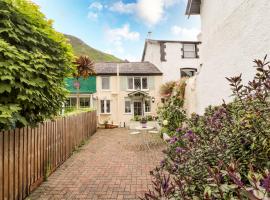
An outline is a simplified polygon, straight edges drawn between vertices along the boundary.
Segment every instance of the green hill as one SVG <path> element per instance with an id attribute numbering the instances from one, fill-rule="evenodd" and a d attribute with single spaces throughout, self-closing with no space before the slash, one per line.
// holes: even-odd
<path id="1" fill-rule="evenodd" d="M 78 56 L 83 55 L 88 56 L 92 59 L 97 62 L 115 62 L 122 61 L 122 60 L 114 56 L 100 51 L 91 47 L 84 42 L 78 38 L 74 36 L 68 35 L 65 34 L 65 35 L 69 40 L 71 45 L 72 45 L 75 55 Z"/>

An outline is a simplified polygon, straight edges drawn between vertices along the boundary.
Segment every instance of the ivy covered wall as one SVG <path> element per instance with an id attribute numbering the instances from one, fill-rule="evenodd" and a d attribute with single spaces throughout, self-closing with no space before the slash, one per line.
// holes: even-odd
<path id="1" fill-rule="evenodd" d="M 74 69 L 72 67 L 73 55 L 70 44 L 68 45 L 64 36 L 53 29 L 51 20 L 47 20 L 36 5 L 27 0 L 0 0 L 0 130 L 2 130 L 29 125 L 34 125 L 39 122 L 56 115 L 61 108 L 67 92 L 65 88 L 64 78 L 70 75 Z"/>

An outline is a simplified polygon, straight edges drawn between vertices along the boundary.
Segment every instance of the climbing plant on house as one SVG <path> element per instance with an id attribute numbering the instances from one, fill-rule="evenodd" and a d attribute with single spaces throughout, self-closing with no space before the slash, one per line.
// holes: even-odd
<path id="1" fill-rule="evenodd" d="M 43 14 L 39 10 L 38 6 L 26 0 L 1 0 L 0 3 L 0 130 L 2 130 L 29 125 L 33 125 L 56 114 L 61 108 L 66 95 L 64 78 L 73 72 L 72 68 L 73 56 L 70 44 L 68 45 L 64 36 L 53 29 L 51 20 L 47 20 Z"/>

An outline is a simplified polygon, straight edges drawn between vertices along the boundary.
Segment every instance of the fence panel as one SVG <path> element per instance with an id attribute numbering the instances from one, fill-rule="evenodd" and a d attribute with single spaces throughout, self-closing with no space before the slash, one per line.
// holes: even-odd
<path id="1" fill-rule="evenodd" d="M 17 129 L 10 131 L 0 132 L 0 200 L 18 199 L 19 200 L 26 198 L 30 192 L 40 185 L 44 178 L 58 168 L 64 161 L 70 157 L 75 147 L 79 145 L 82 141 L 87 139 L 96 132 L 96 112 L 88 112 L 80 114 L 61 118 L 52 121 L 48 121 L 41 123 L 35 128 L 26 127 L 21 129 Z"/>

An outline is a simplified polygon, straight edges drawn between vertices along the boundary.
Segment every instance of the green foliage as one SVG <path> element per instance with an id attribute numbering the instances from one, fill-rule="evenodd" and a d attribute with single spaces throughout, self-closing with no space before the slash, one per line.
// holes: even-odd
<path id="1" fill-rule="evenodd" d="M 96 62 L 118 62 L 122 61 L 122 60 L 112 55 L 104 53 L 89 46 L 78 38 L 70 35 L 65 35 L 69 40 L 69 41 L 73 48 L 76 55 L 77 56 L 82 56 L 80 55 L 87 56 L 92 60 Z"/>
<path id="2" fill-rule="evenodd" d="M 66 94 L 64 78 L 73 73 L 72 66 L 73 56 L 71 46 L 67 44 L 66 39 L 63 35 L 55 31 L 52 27 L 52 22 L 46 19 L 37 6 L 29 1 L 23 0 L 1 0 L 0 3 L 0 98 L 0 130 L 24 126 L 29 124 L 34 125 L 38 122 L 57 114 L 61 108 Z"/>
<path id="3" fill-rule="evenodd" d="M 166 101 L 163 106 L 158 109 L 158 118 L 160 123 L 162 127 L 166 128 L 167 132 L 168 135 L 172 136 L 177 128 L 181 127 L 186 119 L 186 115 L 184 109 L 183 111 L 184 98 L 185 80 L 183 80 L 178 83 L 175 83 L 172 92 L 170 96 Z"/>
<path id="4" fill-rule="evenodd" d="M 270 169 L 270 112 L 269 105 L 270 85 L 270 65 L 265 56 L 264 60 L 255 60 L 257 72 L 253 80 L 246 85 L 242 84 L 241 75 L 236 77 L 228 78 L 235 100 L 231 103 L 226 104 L 225 101 L 221 106 L 211 107 L 207 108 L 203 116 L 194 115 L 186 121 L 185 125 L 173 131 L 173 136 L 166 152 L 166 158 L 156 170 L 154 174 L 156 183 L 160 183 L 157 188 L 162 187 L 163 192 L 169 190 L 165 186 L 171 185 L 170 194 L 166 194 L 167 199 L 208 199 L 206 200 L 219 199 L 225 200 L 234 199 L 250 199 L 254 200 L 269 199 L 270 193 L 270 175 L 268 170 Z M 158 178 L 169 173 L 173 180 L 164 184 L 164 179 Z M 153 192 L 148 192 L 145 199 L 156 199 L 156 194 Z M 147 197 L 152 194 L 151 198 Z"/>

